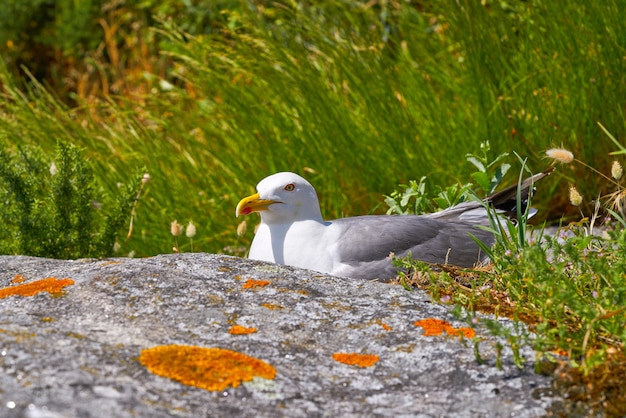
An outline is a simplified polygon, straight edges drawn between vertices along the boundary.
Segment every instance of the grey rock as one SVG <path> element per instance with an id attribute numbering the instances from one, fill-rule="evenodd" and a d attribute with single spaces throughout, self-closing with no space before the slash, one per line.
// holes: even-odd
<path id="1" fill-rule="evenodd" d="M 19 274 L 29 282 L 48 277 L 69 278 L 75 281 L 60 297 L 44 292 L 30 297 L 10 296 L 0 300 L 0 417 L 56 418 L 65 417 L 230 417 L 346 417 L 379 416 L 410 417 L 533 417 L 543 415 L 556 399 L 549 393 L 550 378 L 533 373 L 532 352 L 525 353 L 530 360 L 523 369 L 516 368 L 510 355 L 505 353 L 502 370 L 494 366 L 493 338 L 480 329 L 482 364 L 477 363 L 472 342 L 449 336 L 423 336 L 423 329 L 414 325 L 414 321 L 432 317 L 447 320 L 455 326 L 466 326 L 451 315 L 449 307 L 433 303 L 423 291 L 408 291 L 397 285 L 341 279 L 294 268 L 280 267 L 233 257 L 194 253 L 138 259 L 83 260 L 67 261 L 8 256 L 0 257 L 0 288 L 12 286 L 11 280 Z M 260 378 L 217 392 L 196 388 L 151 373 L 137 360 L 142 349 L 171 344 L 226 348 L 260 359 L 274 366 L 277 372 L 274 380 Z M 331 357 L 335 352 L 376 354 L 381 357 L 375 365 L 363 368 L 339 363 Z M 233 335 L 228 332 L 233 324 L 257 328 L 256 334 Z M 245 289 L 241 286 L 249 279 L 271 281 L 266 287 Z M 271 309 L 261 304 L 279 305 Z"/>

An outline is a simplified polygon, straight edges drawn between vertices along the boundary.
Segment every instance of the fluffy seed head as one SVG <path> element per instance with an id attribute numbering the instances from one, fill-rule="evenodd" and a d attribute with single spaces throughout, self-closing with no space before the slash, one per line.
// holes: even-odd
<path id="1" fill-rule="evenodd" d="M 570 186 L 569 192 L 569 196 L 570 202 L 573 206 L 578 206 L 582 203 L 583 199 L 582 195 L 578 192 L 575 186 Z"/>
<path id="2" fill-rule="evenodd" d="M 562 164 L 567 164 L 571 163 L 574 159 L 573 153 L 565 149 L 559 148 L 553 148 L 546 151 L 546 155 L 551 158 Z"/>
<path id="3" fill-rule="evenodd" d="M 185 233 L 188 238 L 193 238 L 196 234 L 196 226 L 190 221 L 186 228 Z"/>
<path id="4" fill-rule="evenodd" d="M 172 235 L 176 237 L 180 235 L 182 232 L 182 226 L 176 221 L 178 220 L 175 220 L 171 222 L 170 230 Z"/>
<path id="5" fill-rule="evenodd" d="M 244 220 L 238 225 L 237 230 L 237 234 L 238 236 L 242 236 L 246 233 L 247 229 L 247 224 L 246 220 Z"/>
<path id="6" fill-rule="evenodd" d="M 612 165 L 611 172 L 612 177 L 616 180 L 620 180 L 623 174 L 623 168 L 621 164 L 616 160 L 615 160 Z"/>

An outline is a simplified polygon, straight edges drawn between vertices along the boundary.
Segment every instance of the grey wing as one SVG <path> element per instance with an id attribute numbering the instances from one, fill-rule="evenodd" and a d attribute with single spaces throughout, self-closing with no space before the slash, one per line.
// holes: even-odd
<path id="1" fill-rule="evenodd" d="M 471 224 L 433 219 L 426 216 L 365 216 L 340 219 L 332 222 L 339 224 L 343 232 L 340 241 L 339 256 L 342 263 L 349 266 L 347 276 L 357 278 L 376 278 L 387 280 L 396 276 L 396 270 L 389 258 L 390 252 L 399 257 L 405 256 L 410 252 L 414 259 L 434 263 L 446 263 L 469 268 L 484 258 L 477 244 L 470 238 L 469 233 L 491 246 L 493 240 L 492 234 Z"/>

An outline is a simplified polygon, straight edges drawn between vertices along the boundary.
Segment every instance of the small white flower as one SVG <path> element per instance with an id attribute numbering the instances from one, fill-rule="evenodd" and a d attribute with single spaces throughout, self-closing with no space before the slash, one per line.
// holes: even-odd
<path id="1" fill-rule="evenodd" d="M 52 176 L 55 176 L 58 172 L 57 166 L 56 166 L 55 162 L 52 162 L 50 166 L 50 167 L 49 171 Z"/>

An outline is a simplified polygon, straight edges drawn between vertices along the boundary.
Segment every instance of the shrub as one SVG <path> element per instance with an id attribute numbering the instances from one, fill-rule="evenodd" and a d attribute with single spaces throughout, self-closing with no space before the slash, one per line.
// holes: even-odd
<path id="1" fill-rule="evenodd" d="M 48 162 L 40 149 L 19 147 L 12 149 L 5 144 L 0 151 L 0 194 L 3 206 L 0 216 L 3 227 L 0 233 L 0 252 L 6 254 L 17 254 L 70 259 L 86 257 L 104 257 L 113 255 L 115 244 L 132 212 L 143 185 L 142 179 L 137 179 L 129 185 L 120 185 L 118 196 L 105 196 L 95 180 L 89 165 L 77 147 L 59 142 L 53 162 Z"/>

